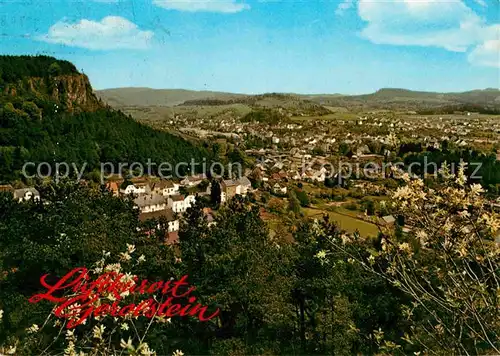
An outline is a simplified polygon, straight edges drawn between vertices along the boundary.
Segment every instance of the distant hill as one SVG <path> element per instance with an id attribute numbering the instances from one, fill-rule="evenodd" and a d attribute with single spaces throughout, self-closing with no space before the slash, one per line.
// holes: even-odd
<path id="1" fill-rule="evenodd" d="M 118 88 L 95 91 L 96 95 L 113 107 L 132 106 L 165 106 L 167 107 L 179 105 L 189 100 L 214 99 L 219 99 L 228 100 L 240 97 L 244 97 L 245 95 L 220 92 L 202 91 L 195 91 L 179 89 L 161 89 L 139 88 Z"/>
<path id="2" fill-rule="evenodd" d="M 276 93 L 256 95 L 249 95 L 218 92 L 165 89 L 131 88 L 119 88 L 97 91 L 96 95 L 111 106 L 118 107 L 144 107 L 157 106 L 170 107 L 179 105 L 186 106 L 217 106 L 233 104 L 243 104 L 252 107 L 271 107 L 295 111 L 305 111 L 306 115 L 312 111 L 317 115 L 326 114 L 324 106 L 331 107 L 344 107 L 351 111 L 377 109 L 428 111 L 481 111 L 495 113 L 500 113 L 500 90 L 491 88 L 487 89 L 453 93 L 447 93 L 425 92 L 394 88 L 383 88 L 374 93 L 361 95 L 321 94 L 312 95 L 302 94 L 282 94 Z"/>
<path id="3" fill-rule="evenodd" d="M 317 98 L 312 97 L 310 100 L 317 102 L 321 102 L 322 105 L 339 106 L 362 109 L 382 109 L 428 111 L 480 111 L 496 113 L 500 113 L 500 90 L 494 89 L 475 90 L 471 91 L 455 93 L 442 93 L 414 91 L 403 89 L 383 88 L 374 93 L 370 94 L 350 96 L 335 96 L 329 97 L 325 96 Z"/>

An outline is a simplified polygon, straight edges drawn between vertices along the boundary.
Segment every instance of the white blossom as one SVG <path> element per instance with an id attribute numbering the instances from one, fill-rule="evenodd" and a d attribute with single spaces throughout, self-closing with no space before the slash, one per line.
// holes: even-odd
<path id="1" fill-rule="evenodd" d="M 325 250 L 322 250 L 318 252 L 315 256 L 316 258 L 321 259 L 322 259 L 326 258 L 326 254 L 327 255 Z"/>
<path id="2" fill-rule="evenodd" d="M 127 251 L 130 255 L 131 254 L 135 251 L 135 245 L 131 244 L 127 244 Z"/>
<path id="3" fill-rule="evenodd" d="M 6 354 L 9 355 L 14 355 L 16 351 L 17 347 L 15 346 L 11 346 L 6 350 Z"/>
<path id="4" fill-rule="evenodd" d="M 116 273 L 120 272 L 121 268 L 121 267 L 120 263 L 113 263 L 115 264 L 110 264 L 105 267 L 104 270 L 107 272 L 116 272 Z"/>
<path id="5" fill-rule="evenodd" d="M 103 334 L 106 327 L 102 325 L 98 326 L 96 324 L 93 329 L 93 337 L 98 339 L 102 339 Z"/>
<path id="6" fill-rule="evenodd" d="M 129 253 L 127 252 L 121 252 L 120 255 L 120 260 L 125 261 L 127 261 L 131 260 L 131 257 Z"/>
<path id="7" fill-rule="evenodd" d="M 39 331 L 39 326 L 37 324 L 33 324 L 30 328 L 27 329 L 28 333 L 35 333 Z"/>
<path id="8" fill-rule="evenodd" d="M 470 189 L 472 195 L 479 195 L 484 192 L 484 191 L 483 187 L 479 184 L 474 184 L 470 186 L 471 191 Z"/>
<path id="9" fill-rule="evenodd" d="M 121 338 L 120 344 L 121 348 L 133 351 L 134 349 L 131 338 L 129 337 L 127 342 L 126 342 L 122 339 Z"/>

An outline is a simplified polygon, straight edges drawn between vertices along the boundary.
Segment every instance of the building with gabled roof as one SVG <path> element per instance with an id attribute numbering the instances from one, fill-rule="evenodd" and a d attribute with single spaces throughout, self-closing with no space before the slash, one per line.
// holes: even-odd
<path id="1" fill-rule="evenodd" d="M 142 195 L 134 199 L 134 203 L 140 208 L 141 213 L 148 213 L 157 211 L 165 209 L 167 206 L 166 198 L 161 195 L 155 194 L 145 194 L 147 195 Z"/>
<path id="2" fill-rule="evenodd" d="M 158 219 L 158 220 L 163 219 L 168 223 L 168 232 L 174 232 L 179 230 L 179 220 L 176 215 L 176 213 L 171 209 L 167 208 L 165 209 L 159 210 L 152 212 L 146 213 L 142 213 L 138 216 L 140 221 L 144 221 Z"/>
<path id="3" fill-rule="evenodd" d="M 34 188 L 24 188 L 20 189 L 15 189 L 13 195 L 14 195 L 14 199 L 18 201 L 19 202 L 32 200 L 37 201 L 41 200 L 40 199 L 40 195 L 38 191 Z"/>

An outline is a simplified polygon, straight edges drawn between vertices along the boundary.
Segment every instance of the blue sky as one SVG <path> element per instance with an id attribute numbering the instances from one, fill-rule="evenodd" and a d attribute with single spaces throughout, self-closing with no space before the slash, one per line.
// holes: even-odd
<path id="1" fill-rule="evenodd" d="M 71 61 L 88 75 L 95 89 L 131 86 L 142 87 L 225 91 L 247 93 L 278 92 L 319 93 L 368 93 L 383 87 L 394 87 L 432 91 L 457 91 L 500 86 L 500 0 L 349 0 L 327 1 L 303 0 L 188 0 L 8 0 L 0 2 L 1 37 L 0 50 L 1 54 L 46 54 Z"/>

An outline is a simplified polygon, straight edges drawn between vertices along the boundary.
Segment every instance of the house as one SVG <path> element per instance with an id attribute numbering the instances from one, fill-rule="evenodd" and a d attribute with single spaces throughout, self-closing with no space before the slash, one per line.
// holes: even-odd
<path id="1" fill-rule="evenodd" d="M 184 200 L 184 205 L 185 209 L 189 208 L 193 205 L 195 204 L 196 199 L 195 195 L 187 195 Z"/>
<path id="2" fill-rule="evenodd" d="M 163 191 L 163 195 L 168 196 L 172 195 L 180 193 L 179 192 L 179 184 L 174 183 L 171 181 L 167 181 L 166 185 Z"/>
<path id="3" fill-rule="evenodd" d="M 186 210 L 184 204 L 184 195 L 175 194 L 168 197 L 168 205 L 167 203 L 168 208 L 172 209 L 175 213 L 180 213 L 185 211 Z"/>
<path id="4" fill-rule="evenodd" d="M 133 183 L 126 186 L 125 189 L 120 189 L 120 193 L 126 195 L 134 194 L 137 195 L 145 194 L 149 194 L 152 192 L 148 183 Z"/>
<path id="5" fill-rule="evenodd" d="M 311 178 L 313 181 L 324 182 L 326 178 L 326 175 L 327 171 L 325 167 L 322 167 L 318 170 L 313 172 Z"/>
<path id="6" fill-rule="evenodd" d="M 240 195 L 244 196 L 252 190 L 251 181 L 246 177 L 244 176 L 237 180 L 223 180 L 221 183 L 221 202 L 225 202 L 232 199 L 236 195 Z"/>
<path id="7" fill-rule="evenodd" d="M 281 178 L 280 174 L 277 171 L 275 174 L 274 172 L 271 176 L 271 179 L 274 180 L 280 180 Z"/>
<path id="8" fill-rule="evenodd" d="M 179 193 L 179 184 L 173 183 L 172 181 L 162 180 L 159 182 L 154 184 L 153 189 L 154 192 L 161 195 L 166 196 L 174 195 Z"/>
<path id="9" fill-rule="evenodd" d="M 277 182 L 273 187 L 273 192 L 276 194 L 286 194 L 287 192 L 287 187 L 285 186 L 281 187 Z"/>
<path id="10" fill-rule="evenodd" d="M 28 201 L 32 199 L 35 201 L 39 201 L 40 199 L 40 195 L 38 191 L 34 188 L 25 188 L 21 189 L 18 189 L 14 190 L 14 199 L 20 202 L 24 201 Z"/>
<path id="11" fill-rule="evenodd" d="M 163 210 L 167 208 L 166 199 L 162 195 L 154 194 L 145 194 L 147 195 L 142 195 L 134 199 L 134 203 L 140 208 L 141 213 L 148 213 Z"/>
<path id="12" fill-rule="evenodd" d="M 240 186 L 240 190 L 239 194 L 244 195 L 246 195 L 250 190 L 251 192 L 252 186 L 250 181 L 245 175 L 238 180 L 238 182 Z"/>
<path id="13" fill-rule="evenodd" d="M 165 244 L 168 245 L 174 245 L 178 243 L 179 243 L 179 236 L 177 231 L 173 231 L 175 232 L 168 232 L 165 237 Z"/>
<path id="14" fill-rule="evenodd" d="M 203 212 L 208 223 L 208 225 L 209 227 L 215 225 L 216 225 L 215 218 L 214 220 L 212 209 L 210 208 L 203 208 Z"/>
<path id="15" fill-rule="evenodd" d="M 188 195 L 185 197 L 182 195 L 176 194 L 168 197 L 168 205 L 167 203 L 168 208 L 172 209 L 175 213 L 183 213 L 195 203 L 196 197 L 193 195 Z"/>
<path id="16" fill-rule="evenodd" d="M 393 225 L 395 223 L 396 219 L 391 215 L 386 216 L 382 217 L 383 223 L 386 225 Z"/>
<path id="17" fill-rule="evenodd" d="M 118 196 L 120 192 L 118 184 L 115 182 L 108 182 L 106 185 L 106 187 L 109 191 L 113 193 L 113 196 Z"/>
<path id="18" fill-rule="evenodd" d="M 10 185 L 0 185 L 0 192 L 7 192 L 14 193 L 14 188 Z"/>
<path id="19" fill-rule="evenodd" d="M 206 173 L 205 175 L 204 173 L 202 174 L 194 175 L 187 177 L 180 182 L 182 184 L 180 185 L 191 187 L 199 185 L 203 180 L 207 179 Z"/>
<path id="20" fill-rule="evenodd" d="M 179 231 L 179 219 L 175 215 L 172 209 L 165 209 L 147 213 L 142 213 L 138 216 L 140 221 L 144 221 L 156 219 L 163 219 L 167 222 L 168 226 L 167 231 L 168 233 L 173 232 Z M 160 226 L 157 227 L 160 228 Z"/>
<path id="21" fill-rule="evenodd" d="M 221 202 L 225 202 L 231 200 L 241 189 L 240 185 L 238 181 L 232 180 L 223 180 L 221 184 Z"/>

